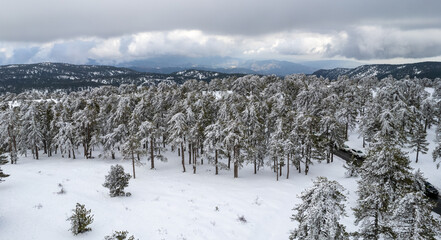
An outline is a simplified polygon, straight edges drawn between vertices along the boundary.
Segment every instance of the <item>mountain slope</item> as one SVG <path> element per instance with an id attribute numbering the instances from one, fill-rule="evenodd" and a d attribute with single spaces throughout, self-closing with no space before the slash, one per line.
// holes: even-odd
<path id="1" fill-rule="evenodd" d="M 376 77 L 380 79 L 384 78 L 390 75 L 397 79 L 400 79 L 408 76 L 412 78 L 414 77 L 423 78 L 428 78 L 433 79 L 441 77 L 441 62 L 419 62 L 421 63 L 403 64 L 395 65 L 389 64 L 385 64 L 363 65 L 352 69 L 348 68 L 338 68 L 327 70 L 322 69 L 314 72 L 314 75 L 320 76 L 331 79 L 337 79 L 341 75 L 345 75 L 349 77 L 359 78 L 370 77 Z"/>
<path id="2" fill-rule="evenodd" d="M 36 64 L 25 64 L 0 66 L 0 92 L 13 92 L 18 93 L 30 89 L 51 90 L 62 89 L 70 91 L 104 85 L 112 85 L 117 86 L 123 84 L 149 85 L 161 82 L 176 83 L 180 84 L 189 79 L 195 79 L 209 81 L 215 78 L 222 78 L 232 76 L 241 76 L 241 74 L 226 74 L 222 73 L 198 70 L 185 70 L 169 74 L 139 72 L 131 69 L 97 65 L 77 65 L 61 63 L 40 63 Z"/>
<path id="3" fill-rule="evenodd" d="M 304 64 L 294 63 L 289 61 L 269 60 L 247 60 L 229 57 L 207 57 L 195 58 L 179 56 L 163 56 L 161 57 L 138 60 L 120 63 L 118 66 L 125 67 L 143 72 L 170 73 L 186 69 L 196 69 L 226 73 L 260 74 L 265 75 L 269 75 L 274 74 L 279 76 L 283 76 L 296 73 L 304 73 L 309 74 L 320 68 Z M 319 64 L 310 62 L 310 64 Z"/>

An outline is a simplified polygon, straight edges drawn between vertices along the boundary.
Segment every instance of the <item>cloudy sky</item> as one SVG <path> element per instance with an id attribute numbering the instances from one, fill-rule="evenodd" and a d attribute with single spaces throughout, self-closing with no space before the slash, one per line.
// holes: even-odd
<path id="1" fill-rule="evenodd" d="M 226 56 L 248 59 L 274 59 L 296 61 L 330 59 L 347 59 L 370 63 L 397 63 L 430 60 L 441 61 L 441 0 L 371 0 L 367 1 L 351 0 L 209 0 L 29 0 L 2 0 L 0 11 L 0 64 L 50 61 L 76 63 L 87 63 L 90 58 L 102 63 L 118 63 L 131 60 L 169 56 L 207 57 Z"/>

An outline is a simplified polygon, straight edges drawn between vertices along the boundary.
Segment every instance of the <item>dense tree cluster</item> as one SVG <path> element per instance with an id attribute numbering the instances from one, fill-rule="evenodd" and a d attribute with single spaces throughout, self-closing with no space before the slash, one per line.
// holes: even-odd
<path id="1" fill-rule="evenodd" d="M 418 79 L 406 79 L 398 80 L 387 78 L 380 81 L 373 78 L 357 79 L 340 78 L 336 81 L 304 75 L 292 75 L 285 77 L 247 75 L 239 78 L 216 79 L 208 83 L 202 81 L 190 80 L 181 85 L 162 83 L 156 86 L 144 87 L 125 85 L 118 87 L 104 87 L 67 94 L 62 92 L 44 93 L 34 91 L 21 94 L 6 94 L 1 96 L 0 117 L 0 136 L 3 144 L 10 153 L 11 163 L 15 163 L 19 154 L 25 155 L 31 152 L 34 158 L 38 160 L 40 151 L 49 156 L 59 152 L 63 157 L 76 158 L 80 152 L 84 158 L 93 158 L 93 149 L 101 150 L 100 157 L 115 158 L 116 153 L 132 161 L 133 167 L 145 155 L 150 162 L 150 167 L 155 169 L 155 160 L 167 161 L 163 154 L 169 147 L 180 156 L 184 173 L 188 162 L 195 174 L 199 164 L 209 163 L 214 165 L 216 174 L 222 169 L 233 168 L 234 177 L 238 177 L 240 168 L 245 164 L 253 164 L 255 173 L 265 165 L 270 166 L 279 178 L 284 173 L 289 177 L 290 166 L 296 167 L 296 171 L 308 174 L 311 165 L 316 161 L 333 162 L 333 151 L 347 139 L 349 130 L 353 129 L 358 122 L 364 142 L 373 142 L 380 136 L 394 138 L 387 140 L 394 145 L 409 145 L 418 153 L 427 153 L 426 129 L 436 122 L 440 113 L 437 102 L 432 99 Z M 435 94 L 440 87 L 435 83 Z"/>
<path id="2" fill-rule="evenodd" d="M 94 158 L 93 153 L 99 150 L 99 157 L 116 159 L 117 154 L 132 162 L 134 178 L 136 164 L 144 156 L 150 163 L 150 168 L 155 169 L 155 160 L 166 161 L 163 152 L 170 150 L 177 154 L 184 173 L 190 167 L 196 174 L 198 165 L 206 163 L 214 165 L 215 174 L 224 169 L 233 169 L 233 177 L 238 177 L 240 168 L 247 164 L 253 165 L 255 175 L 265 165 L 272 169 L 277 180 L 284 174 L 289 178 L 291 166 L 298 172 L 307 174 L 315 162 L 333 163 L 333 154 L 348 138 L 348 132 L 357 128 L 369 153 L 361 166 L 348 166 L 352 176 L 356 169 L 359 175 L 358 198 L 354 213 L 359 231 L 353 235 L 366 239 L 431 239 L 439 233 L 440 223 L 430 215 L 430 204 L 423 196 L 423 179 L 420 173 L 413 174 L 409 159 L 401 149 L 406 146 L 416 152 L 416 163 L 420 153 L 428 153 L 427 129 L 434 125 L 438 125 L 437 135 L 441 134 L 440 126 L 441 112 L 441 82 L 431 82 L 435 93 L 431 94 L 425 90 L 426 80 L 408 78 L 397 80 L 390 77 L 379 81 L 375 78 L 353 79 L 342 77 L 335 81 L 304 75 L 292 75 L 284 77 L 247 75 L 239 78 L 216 79 L 208 83 L 202 81 L 190 80 L 181 85 L 162 83 L 155 86 L 139 87 L 132 85 L 123 85 L 119 87 L 103 87 L 66 94 L 61 92 L 50 93 L 32 92 L 2 95 L 0 109 L 0 146 L 8 151 L 12 164 L 17 163 L 17 154 L 26 155 L 30 152 L 36 160 L 42 152 L 50 157 L 54 153 L 63 157 L 76 158 L 79 154 L 85 158 Z M 297 238 L 323 236 L 324 239 L 344 239 L 349 236 L 338 220 L 345 214 L 343 188 L 337 183 L 320 177 L 314 183 L 314 188 L 304 192 L 301 197 L 303 201 L 296 209 L 298 213 L 292 217 L 300 223 L 299 228 L 293 231 L 291 238 Z M 434 161 L 441 157 L 441 140 L 432 154 Z M 324 201 L 334 201 L 328 204 L 320 204 Z M 320 230 L 309 225 L 322 226 Z M 313 215 L 317 211 L 327 213 Z M 308 224 L 317 221 L 321 224 Z"/>

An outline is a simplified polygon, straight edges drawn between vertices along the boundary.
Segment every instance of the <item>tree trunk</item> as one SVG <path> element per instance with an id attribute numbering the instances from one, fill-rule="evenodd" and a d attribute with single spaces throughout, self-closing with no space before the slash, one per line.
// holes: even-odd
<path id="1" fill-rule="evenodd" d="M 330 156 L 331 152 L 330 148 L 332 147 L 328 146 L 326 156 L 326 161 L 328 165 L 330 162 Z"/>
<path id="2" fill-rule="evenodd" d="M 286 179 L 289 179 L 289 173 L 290 159 L 290 155 L 288 152 L 287 157 L 287 175 Z"/>
<path id="3" fill-rule="evenodd" d="M 111 154 L 111 158 L 114 159 L 115 159 L 115 154 L 112 150 Z"/>
<path id="4" fill-rule="evenodd" d="M 86 147 L 86 143 L 84 141 L 83 144 L 84 156 L 87 160 L 88 157 L 87 154 L 88 156 L 87 152 L 88 152 Z"/>
<path id="5" fill-rule="evenodd" d="M 38 148 L 35 144 L 35 152 L 36 160 L 40 159 L 39 158 L 38 152 Z"/>
<path id="6" fill-rule="evenodd" d="M 192 145 L 193 144 L 189 143 L 188 146 L 189 161 L 189 164 L 192 164 L 192 147 L 191 149 Z"/>
<path id="7" fill-rule="evenodd" d="M 154 143 L 153 138 L 152 136 L 150 143 L 150 147 L 151 163 L 151 169 L 154 169 L 154 149 L 153 145 Z"/>
<path id="8" fill-rule="evenodd" d="M 135 171 L 135 159 L 133 151 L 131 151 L 132 161 L 133 175 L 134 180 L 136 178 Z"/>
<path id="9" fill-rule="evenodd" d="M 273 165 L 274 165 L 273 171 L 277 174 L 278 174 L 278 169 L 276 167 L 276 160 L 274 157 L 273 161 Z"/>
<path id="10" fill-rule="evenodd" d="M 181 156 L 181 150 L 182 149 L 178 148 L 178 156 Z"/>
<path id="11" fill-rule="evenodd" d="M 345 139 L 348 140 L 348 127 L 349 123 L 347 122 L 345 126 Z"/>
<path id="12" fill-rule="evenodd" d="M 233 152 L 234 150 L 234 178 L 238 178 L 239 162 L 239 147 L 236 147 L 235 145 Z"/>
<path id="13" fill-rule="evenodd" d="M 231 155 L 229 151 L 228 154 L 228 167 L 227 165 L 228 169 L 230 169 L 231 157 Z"/>
<path id="14" fill-rule="evenodd" d="M 417 146 L 416 153 L 416 161 L 414 162 L 418 163 L 418 160 L 420 148 L 421 147 Z"/>
<path id="15" fill-rule="evenodd" d="M 283 167 L 282 163 L 284 162 L 280 162 L 279 165 L 279 176 L 282 176 L 282 171 Z"/>
<path id="16" fill-rule="evenodd" d="M 218 151 L 216 148 L 215 153 L 215 175 L 218 175 Z"/>
<path id="17" fill-rule="evenodd" d="M 254 166 L 254 174 L 257 174 L 257 161 L 258 160 L 254 159 L 254 164 L 253 162 Z"/>
<path id="18" fill-rule="evenodd" d="M 76 159 L 75 153 L 75 149 L 72 149 L 72 153 L 73 159 Z"/>
<path id="19" fill-rule="evenodd" d="M 193 174 L 196 174 L 196 166 L 197 168 L 196 164 L 197 160 L 196 156 L 197 152 L 197 148 L 194 148 L 192 145 L 193 150 L 192 148 L 193 152 Z"/>
<path id="20" fill-rule="evenodd" d="M 182 160 L 183 172 L 186 172 L 185 165 L 185 161 L 183 151 L 184 145 L 183 147 L 183 142 L 181 142 L 181 148 L 180 149 L 182 153 L 181 156 Z"/>
<path id="21" fill-rule="evenodd" d="M 44 154 L 47 154 L 47 141 L 45 140 L 43 140 L 43 146 Z"/>

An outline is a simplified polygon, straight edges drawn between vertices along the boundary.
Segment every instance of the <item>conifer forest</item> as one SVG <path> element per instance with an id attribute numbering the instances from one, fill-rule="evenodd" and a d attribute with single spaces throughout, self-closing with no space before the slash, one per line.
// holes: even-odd
<path id="1" fill-rule="evenodd" d="M 32 158 L 36 167 L 42 159 L 87 159 L 85 164 L 103 160 L 126 163 L 128 174 L 121 169 L 121 176 L 125 176 L 124 187 L 146 173 L 144 169 L 150 169 L 160 176 L 161 169 L 177 162 L 180 167 L 173 170 L 180 174 L 200 174 L 200 169 L 208 170 L 207 180 L 223 173 L 233 179 L 258 179 L 260 170 L 270 169 L 275 182 L 303 175 L 316 176 L 316 166 L 337 164 L 335 153 L 343 148 L 351 132 L 358 134 L 366 153 L 357 166 L 348 166 L 357 162 L 349 162 L 345 165 L 358 173 L 355 202 L 346 208 L 347 190 L 336 181 L 328 180 L 326 171 L 321 170 L 312 187 L 299 194 L 300 202 L 288 207 L 292 225 L 287 231 L 291 239 L 440 239 L 441 226 L 438 215 L 431 212 L 435 204 L 424 195 L 426 177 L 418 170 L 412 169 L 411 162 L 419 162 L 421 154 L 431 154 L 435 166 L 439 167 L 441 156 L 441 142 L 435 142 L 435 148 L 429 153 L 428 130 L 439 134 L 441 129 L 441 79 L 434 79 L 355 78 L 341 77 L 333 81 L 312 75 L 295 74 L 284 77 L 251 75 L 210 80 L 210 82 L 190 80 L 181 85 L 170 83 L 139 87 L 134 85 L 106 86 L 73 92 L 57 91 L 53 92 L 31 91 L 15 94 L 8 93 L 1 96 L 0 117 L 0 137 L 4 154 L 18 169 L 22 158 Z M 355 230 L 349 230 L 340 221 L 352 211 Z M 412 160 L 404 149 L 417 153 Z M 246 216 L 240 216 L 239 221 L 247 225 Z M 252 171 L 251 175 L 242 176 L 243 171 Z M 118 174 L 105 179 L 118 179 Z M 302 189 L 308 186 L 297 186 Z"/>

